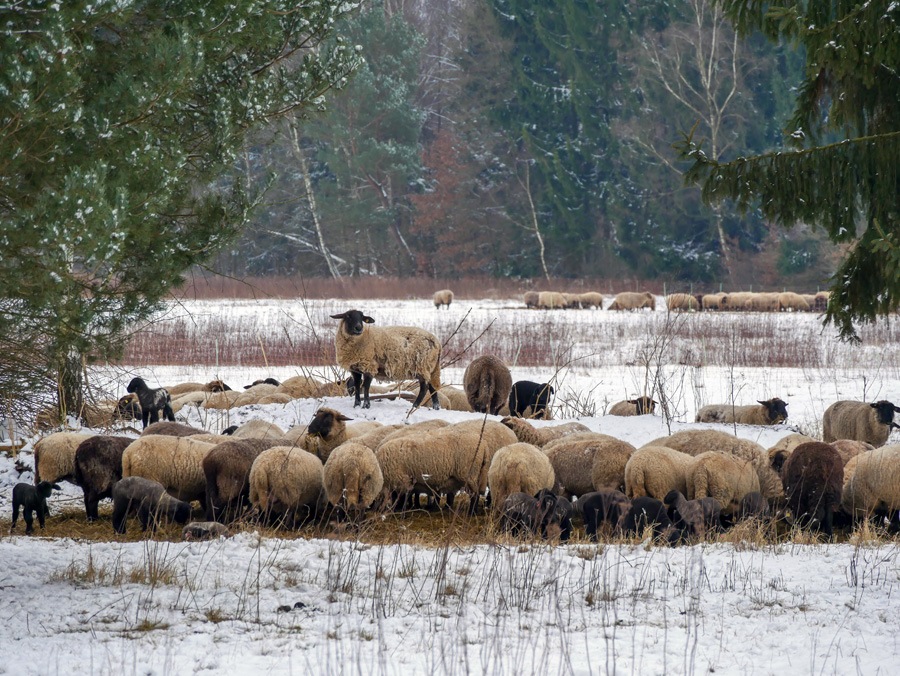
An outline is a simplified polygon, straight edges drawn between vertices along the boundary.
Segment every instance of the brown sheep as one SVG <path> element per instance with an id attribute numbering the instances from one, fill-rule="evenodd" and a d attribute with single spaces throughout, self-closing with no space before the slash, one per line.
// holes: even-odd
<path id="1" fill-rule="evenodd" d="M 617 295 L 607 309 L 620 311 L 623 310 L 632 310 L 646 308 L 651 310 L 655 310 L 655 297 L 649 292 L 624 292 Z"/>
<path id="2" fill-rule="evenodd" d="M 122 478 L 122 453 L 133 440 L 127 437 L 97 435 L 85 440 L 76 449 L 74 459 L 74 473 L 75 483 L 83 489 L 86 516 L 88 521 L 98 520 L 98 502 L 104 498 L 112 498 L 112 491 L 114 484 Z"/>
<path id="3" fill-rule="evenodd" d="M 512 378 L 508 368 L 502 361 L 491 355 L 485 355 L 472 361 L 467 367 L 464 374 L 464 388 L 469 404 L 476 413 L 497 415 L 508 399 L 512 385 Z"/>
<path id="4" fill-rule="evenodd" d="M 648 414 L 653 414 L 655 410 L 656 402 L 651 398 L 647 396 L 642 396 L 631 400 L 626 400 L 618 402 L 610 408 L 608 415 L 621 416 L 636 416 Z"/>
<path id="5" fill-rule="evenodd" d="M 249 476 L 253 462 L 260 453 L 269 448 L 286 444 L 283 439 L 244 438 L 221 443 L 212 448 L 203 459 L 201 464 L 206 481 L 206 519 L 213 521 L 224 522 L 239 517 L 249 502 Z"/>
<path id="6" fill-rule="evenodd" d="M 839 454 L 831 445 L 819 442 L 812 442 L 799 445 L 789 456 L 781 469 L 782 478 L 787 502 L 795 520 L 803 526 L 815 525 L 828 535 L 832 536 L 833 511 L 835 506 L 841 503 L 843 484 L 843 463 Z"/>

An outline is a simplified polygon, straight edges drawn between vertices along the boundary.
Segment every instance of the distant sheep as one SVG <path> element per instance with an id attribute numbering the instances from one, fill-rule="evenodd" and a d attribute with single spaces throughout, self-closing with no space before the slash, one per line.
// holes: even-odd
<path id="1" fill-rule="evenodd" d="M 538 307 L 542 309 L 565 309 L 567 306 L 566 300 L 562 293 L 556 292 L 539 292 Z"/>
<path id="2" fill-rule="evenodd" d="M 571 434 L 590 432 L 590 429 L 581 423 L 573 422 L 550 426 L 536 427 L 524 419 L 507 416 L 502 419 L 501 423 L 511 429 L 515 434 L 519 442 L 531 444 L 542 448 L 551 442 Z"/>
<path id="3" fill-rule="evenodd" d="M 787 417 L 786 403 L 777 397 L 766 401 L 758 401 L 758 405 L 736 406 L 729 404 L 717 404 L 704 406 L 696 413 L 695 422 L 706 422 L 732 424 L 733 423 L 755 425 L 774 425 L 783 422 Z"/>
<path id="4" fill-rule="evenodd" d="M 363 408 L 370 408 L 369 389 L 372 378 L 391 380 L 416 379 L 421 387 L 412 408 L 417 408 L 423 401 L 427 393 L 431 394 L 432 408 L 439 409 L 440 371 L 441 343 L 434 335 L 422 329 L 411 327 L 370 327 L 374 320 L 357 310 L 351 310 L 331 317 L 341 321 L 335 337 L 336 356 L 339 365 L 352 373 L 354 379 L 355 391 L 354 407 L 360 406 L 360 392 L 364 395 Z"/>
<path id="5" fill-rule="evenodd" d="M 829 406 L 823 416 L 823 441 L 827 443 L 840 439 L 848 439 L 868 442 L 877 448 L 885 445 L 893 428 L 898 426 L 893 421 L 894 413 L 900 409 L 889 401 L 883 400 L 872 404 L 855 401 L 838 401 Z"/>
<path id="6" fill-rule="evenodd" d="M 774 312 L 778 310 L 779 304 L 779 293 L 750 293 L 745 303 L 745 309 L 749 311 L 766 312 Z"/>
<path id="7" fill-rule="evenodd" d="M 240 516 L 249 504 L 249 474 L 254 461 L 264 450 L 286 444 L 282 439 L 247 438 L 223 442 L 216 445 L 205 455 L 201 464 L 206 484 L 206 519 L 213 521 L 227 522 Z"/>
<path id="8" fill-rule="evenodd" d="M 33 514 L 36 512 L 41 529 L 45 528 L 45 518 L 50 513 L 46 501 L 54 489 L 61 490 L 57 484 L 46 481 L 42 481 L 35 485 L 20 483 L 15 485 L 12 492 L 12 516 L 11 533 L 16 527 L 20 506 L 23 510 L 23 518 L 26 524 L 26 535 L 33 531 Z"/>
<path id="9" fill-rule="evenodd" d="M 548 383 L 538 383 L 531 381 L 518 381 L 513 384 L 509 394 L 509 411 L 511 416 L 531 418 L 544 418 L 550 404 L 550 398 L 555 392 L 553 387 Z"/>
<path id="10" fill-rule="evenodd" d="M 520 492 L 535 495 L 540 489 L 553 489 L 555 476 L 550 462 L 545 454 L 538 448 L 530 444 L 518 442 L 501 448 L 494 455 L 488 470 L 488 482 L 493 508 L 498 511 L 503 508 L 506 498 L 513 493 Z"/>
<path id="11" fill-rule="evenodd" d="M 337 447 L 329 456 L 324 466 L 323 473 L 324 488 L 329 502 L 333 505 L 341 508 L 352 518 L 359 518 L 381 493 L 383 488 L 383 473 L 374 452 L 363 444 L 353 441 L 348 441 Z"/>
<path id="12" fill-rule="evenodd" d="M 581 303 L 580 294 L 566 293 L 562 293 L 565 303 L 565 307 L 573 309 L 581 309 Z"/>
<path id="13" fill-rule="evenodd" d="M 454 298 L 454 292 L 448 289 L 444 289 L 436 292 L 433 295 L 433 300 L 435 308 L 439 310 L 442 305 L 446 305 L 448 310 Z"/>
<path id="14" fill-rule="evenodd" d="M 140 403 L 142 414 L 142 424 L 145 429 L 149 423 L 160 421 L 159 411 L 163 410 L 163 416 L 170 421 L 175 421 L 170 394 L 165 388 L 153 389 L 149 388 L 143 379 L 139 377 L 134 377 L 126 388 L 127 392 L 136 394 Z"/>
<path id="15" fill-rule="evenodd" d="M 317 510 L 324 496 L 324 467 L 318 457 L 301 449 L 282 446 L 277 446 L 264 451 L 254 460 L 250 474 L 250 500 L 254 507 L 269 522 L 277 515 L 287 519 L 289 523 L 304 520 Z"/>
<path id="16" fill-rule="evenodd" d="M 586 292 L 581 294 L 580 295 L 580 303 L 583 308 L 596 308 L 602 310 L 603 298 L 602 294 L 595 292 Z"/>
<path id="17" fill-rule="evenodd" d="M 832 535 L 833 510 L 841 501 L 843 485 L 843 463 L 837 451 L 829 443 L 811 442 L 799 445 L 790 455 L 781 470 L 787 504 L 795 520 L 803 527 L 814 526 L 823 531 L 828 535 Z"/>
<path id="18" fill-rule="evenodd" d="M 686 293 L 674 293 L 666 296 L 665 299 L 667 309 L 671 311 L 698 311 L 702 309 L 701 300 L 694 296 Z"/>
<path id="19" fill-rule="evenodd" d="M 702 296 L 700 305 L 702 310 L 707 311 L 719 311 L 727 309 L 728 301 L 728 294 L 724 293 L 717 293 L 715 294 L 706 294 Z"/>
<path id="20" fill-rule="evenodd" d="M 173 437 L 158 435 L 153 435 L 138 438 L 124 450 L 122 457 L 122 477 L 138 476 L 158 482 L 174 497 L 189 502 L 197 499 L 205 507 L 206 478 L 202 468 L 202 461 L 215 444 L 198 441 L 190 437 Z"/>
<path id="21" fill-rule="evenodd" d="M 539 301 L 539 293 L 534 291 L 524 292 L 523 299 L 524 303 L 527 308 L 533 308 L 538 307 Z"/>
<path id="22" fill-rule="evenodd" d="M 814 309 L 817 312 L 825 312 L 830 298 L 830 292 L 826 291 L 822 291 L 815 294 L 815 298 Z"/>
<path id="23" fill-rule="evenodd" d="M 497 415 L 509 397 L 512 386 L 512 379 L 508 368 L 502 361 L 491 355 L 484 355 L 473 360 L 467 367 L 464 373 L 463 383 L 468 401 L 476 413 Z"/>
<path id="24" fill-rule="evenodd" d="M 122 453 L 134 440 L 127 437 L 97 435 L 84 440 L 76 449 L 74 460 L 74 480 L 83 490 L 86 515 L 88 521 L 98 520 L 98 502 L 104 498 L 112 498 L 112 488 L 122 477 Z"/>
<path id="25" fill-rule="evenodd" d="M 258 385 L 265 384 L 271 385 L 277 387 L 281 385 L 279 381 L 273 378 L 269 377 L 263 379 L 258 379 L 249 385 L 244 386 L 245 391 L 246 390 Z"/>
<path id="26" fill-rule="evenodd" d="M 625 481 L 625 492 L 631 499 L 647 496 L 660 500 L 673 490 L 677 490 L 683 494 L 687 492 L 686 481 L 686 473 L 693 460 L 691 456 L 665 447 L 655 446 L 646 446 L 635 451 L 630 457 L 625 467 L 624 477 Z"/>
<path id="27" fill-rule="evenodd" d="M 633 310 L 647 308 L 651 310 L 655 310 L 655 297 L 649 292 L 624 292 L 618 294 L 607 309 L 620 311 L 623 310 Z"/>
<path id="28" fill-rule="evenodd" d="M 112 520 L 114 531 L 120 534 L 126 533 L 126 518 L 136 511 L 143 529 L 155 530 L 159 522 L 163 520 L 184 524 L 191 518 L 191 507 L 189 503 L 181 501 L 168 494 L 163 484 L 141 477 L 132 476 L 124 478 L 113 486 L 113 513 Z"/>
<path id="29" fill-rule="evenodd" d="M 448 405 L 448 410 L 472 412 L 473 410 L 464 391 L 458 388 L 444 385 L 439 392 L 439 395 L 443 395 L 447 397 Z"/>
<path id="30" fill-rule="evenodd" d="M 792 292 L 784 292 L 778 295 L 778 311 L 798 311 L 809 312 L 811 308 L 808 302 L 799 294 Z"/>
<path id="31" fill-rule="evenodd" d="M 649 414 L 653 414 L 655 410 L 656 402 L 651 398 L 647 396 L 642 396 L 631 400 L 626 400 L 618 402 L 610 408 L 608 415 L 621 416 L 636 416 Z"/>
<path id="32" fill-rule="evenodd" d="M 35 486 L 43 480 L 53 483 L 65 480 L 74 482 L 75 460 L 75 454 L 78 447 L 81 443 L 93 435 L 88 434 L 69 432 L 57 432 L 42 438 L 34 444 Z"/>

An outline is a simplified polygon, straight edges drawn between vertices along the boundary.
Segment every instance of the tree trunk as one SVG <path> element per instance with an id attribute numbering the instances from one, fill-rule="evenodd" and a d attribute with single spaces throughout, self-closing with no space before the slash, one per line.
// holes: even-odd
<path id="1" fill-rule="evenodd" d="M 83 386 L 83 356 L 74 351 L 70 351 L 62 359 L 58 367 L 58 404 L 61 422 L 65 420 L 66 416 L 73 416 L 79 418 L 83 415 L 84 409 Z"/>

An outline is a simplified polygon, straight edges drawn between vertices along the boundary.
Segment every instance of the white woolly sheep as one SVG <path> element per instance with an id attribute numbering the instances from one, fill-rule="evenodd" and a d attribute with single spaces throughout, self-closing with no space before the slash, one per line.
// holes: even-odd
<path id="1" fill-rule="evenodd" d="M 203 383 L 193 382 L 186 383 L 181 383 L 171 386 L 167 386 L 163 388 L 168 392 L 173 401 L 177 398 L 189 393 L 192 393 L 204 390 L 205 385 Z"/>
<path id="2" fill-rule="evenodd" d="M 538 307 L 542 309 L 566 309 L 566 300 L 562 293 L 556 292 L 547 292 L 539 292 Z"/>
<path id="3" fill-rule="evenodd" d="M 360 406 L 360 393 L 364 395 L 363 408 L 370 408 L 369 393 L 372 377 L 382 380 L 400 380 L 414 378 L 419 382 L 419 392 L 412 408 L 417 408 L 423 401 L 427 393 L 431 394 L 432 408 L 439 409 L 440 371 L 441 343 L 435 336 L 427 331 L 413 327 L 370 327 L 374 320 L 357 310 L 351 310 L 331 317 L 341 320 L 335 337 L 336 357 L 339 365 L 351 372 L 354 380 L 355 392 L 354 407 Z"/>
<path id="4" fill-rule="evenodd" d="M 527 443 L 542 448 L 551 442 L 566 436 L 590 431 L 589 427 L 577 422 L 571 422 L 553 426 L 537 427 L 523 419 L 510 416 L 506 416 L 500 422 L 514 432 L 519 442 Z"/>
<path id="5" fill-rule="evenodd" d="M 778 295 L 778 311 L 800 311 L 809 312 L 811 308 L 808 302 L 799 294 L 792 292 L 784 292 Z"/>
<path id="6" fill-rule="evenodd" d="M 701 300 L 691 294 L 683 293 L 673 293 L 665 297 L 666 306 L 669 311 L 697 311 L 702 309 Z"/>
<path id="7" fill-rule="evenodd" d="M 862 453 L 869 451 L 874 450 L 874 446 L 864 441 L 842 439 L 829 443 L 839 454 L 844 465 L 845 465 L 854 457 Z"/>
<path id="8" fill-rule="evenodd" d="M 448 310 L 454 298 L 453 290 L 445 289 L 437 291 L 433 295 L 433 300 L 435 308 L 439 310 L 442 305 L 446 305 Z"/>
<path id="9" fill-rule="evenodd" d="M 195 441 L 194 437 L 175 437 L 159 435 L 151 435 L 137 439 L 124 450 L 122 457 L 122 477 L 137 476 L 159 482 L 172 496 L 187 502 L 198 500 L 205 508 L 206 479 L 202 467 L 203 459 L 216 444 Z"/>
<path id="10" fill-rule="evenodd" d="M 555 492 L 570 496 L 580 496 L 593 491 L 593 472 L 598 455 L 609 456 L 614 469 L 604 471 L 606 475 L 615 476 L 615 467 L 621 463 L 621 448 L 633 450 L 633 446 L 608 435 L 589 432 L 581 432 L 568 435 L 547 444 L 543 449 L 553 466 L 557 481 Z M 615 481 L 615 485 L 609 487 L 614 488 L 622 482 L 611 478 L 603 483 Z"/>
<path id="11" fill-rule="evenodd" d="M 203 409 L 226 410 L 234 407 L 237 400 L 244 396 L 242 392 L 238 392 L 233 390 L 226 390 L 228 391 L 211 392 L 202 404 Z"/>
<path id="12" fill-rule="evenodd" d="M 729 295 L 721 292 L 714 294 L 706 294 L 701 297 L 701 309 L 705 311 L 722 310 L 727 309 Z"/>
<path id="13" fill-rule="evenodd" d="M 450 426 L 450 423 L 441 419 L 433 419 L 405 425 L 395 425 L 389 426 L 395 428 L 382 437 L 381 443 L 412 434 L 419 434 Z M 371 433 L 360 438 L 360 440 L 366 440 L 376 433 Z M 377 450 L 379 444 L 372 450 Z"/>
<path id="14" fill-rule="evenodd" d="M 605 490 L 615 490 L 624 491 L 625 485 L 625 467 L 636 449 L 630 443 L 612 438 L 614 439 L 594 442 L 594 452 L 591 473 L 591 484 L 594 490 L 600 491 Z M 573 441 L 576 445 L 581 442 Z"/>
<path id="15" fill-rule="evenodd" d="M 281 393 L 272 393 L 274 394 L 264 395 L 257 401 L 257 405 L 280 404 L 289 404 L 292 400 L 289 394 Z"/>
<path id="16" fill-rule="evenodd" d="M 464 391 L 456 387 L 444 385 L 437 394 L 446 396 L 448 404 L 446 410 L 473 412 L 473 410 Z M 444 407 L 443 402 L 441 407 Z"/>
<path id="17" fill-rule="evenodd" d="M 677 490 L 683 494 L 687 494 L 686 476 L 688 468 L 693 460 L 693 457 L 670 448 L 659 446 L 645 446 L 632 454 L 625 467 L 625 493 L 630 498 L 648 496 L 661 501 L 671 490 Z"/>
<path id="18" fill-rule="evenodd" d="M 259 419 L 255 419 L 247 422 L 242 425 L 231 435 L 236 438 L 268 438 L 272 439 L 276 438 L 280 439 L 284 437 L 284 431 L 276 425 Z"/>
<path id="19" fill-rule="evenodd" d="M 500 449 L 495 453 L 488 470 L 488 483 L 494 512 L 503 509 L 506 498 L 512 493 L 521 492 L 533 495 L 542 489 L 552 489 L 555 481 L 554 471 L 547 456 L 536 446 L 526 443 L 514 443 Z"/>
<path id="20" fill-rule="evenodd" d="M 318 507 L 324 493 L 324 467 L 318 457 L 301 449 L 284 446 L 279 446 L 265 450 L 254 460 L 250 473 L 250 500 L 253 505 L 265 518 L 270 520 L 275 514 L 302 520 Z"/>
<path id="21" fill-rule="evenodd" d="M 729 404 L 715 404 L 702 407 L 697 413 L 695 418 L 695 422 L 706 422 L 732 424 L 733 423 L 755 425 L 774 425 L 782 422 L 787 418 L 786 403 L 777 397 L 766 401 L 758 401 L 757 405 L 736 406 Z"/>
<path id="22" fill-rule="evenodd" d="M 534 291 L 524 292 L 523 300 L 527 308 L 531 308 L 538 307 L 539 301 L 539 293 Z"/>
<path id="23" fill-rule="evenodd" d="M 573 309 L 581 309 L 581 305 L 580 294 L 568 293 L 562 293 L 563 298 L 565 302 L 565 307 Z"/>
<path id="24" fill-rule="evenodd" d="M 42 481 L 55 482 L 66 480 L 74 483 L 74 463 L 76 451 L 79 445 L 93 435 L 89 434 L 69 432 L 57 432 L 42 438 L 34 444 L 35 486 Z"/>
<path id="25" fill-rule="evenodd" d="M 882 446 L 857 456 L 849 462 L 855 462 L 855 467 L 845 467 L 845 473 L 850 470 L 851 478 L 845 482 L 842 499 L 843 509 L 856 519 L 878 515 L 886 517 L 894 530 L 900 526 L 898 520 L 900 505 L 900 445 Z"/>
<path id="26" fill-rule="evenodd" d="M 616 295 L 612 303 L 608 306 L 607 310 L 632 310 L 646 308 L 651 310 L 655 310 L 655 298 L 650 292 L 624 292 Z"/>
<path id="27" fill-rule="evenodd" d="M 806 435 L 797 433 L 793 433 L 778 440 L 778 442 L 767 450 L 767 455 L 770 462 L 774 459 L 777 453 L 783 452 L 789 455 L 796 447 L 803 443 L 815 441 L 814 439 Z"/>
<path id="28" fill-rule="evenodd" d="M 626 400 L 615 403 L 608 412 L 608 415 L 621 416 L 636 416 L 649 414 L 653 414 L 655 410 L 656 402 L 651 398 L 647 396 L 642 396 L 631 400 Z"/>
<path id="29" fill-rule="evenodd" d="M 779 306 L 779 293 L 765 292 L 763 293 L 751 293 L 745 303 L 745 307 L 748 311 L 769 312 L 774 312 L 778 310 Z"/>
<path id="30" fill-rule="evenodd" d="M 307 398 L 313 398 L 323 385 L 323 382 L 311 376 L 301 375 L 288 378 L 275 388 L 274 394 L 288 394 L 292 399 Z"/>
<path id="31" fill-rule="evenodd" d="M 181 423 L 168 421 L 163 421 L 150 424 L 141 432 L 141 436 L 160 435 L 184 437 L 207 433 L 205 430 Z"/>
<path id="32" fill-rule="evenodd" d="M 723 513 L 729 514 L 738 508 L 741 500 L 746 494 L 760 491 L 759 479 L 754 467 L 750 462 L 728 453 L 712 451 L 700 454 L 692 459 L 686 471 L 687 497 L 692 500 L 707 497 L 715 498 L 719 502 Z"/>
<path id="33" fill-rule="evenodd" d="M 349 440 L 359 438 L 383 427 L 382 423 L 372 420 L 363 420 L 346 426 L 346 438 Z"/>
<path id="34" fill-rule="evenodd" d="M 512 378 L 508 367 L 499 359 L 491 355 L 484 355 L 473 360 L 467 367 L 464 373 L 463 383 L 468 402 L 475 412 L 497 415 L 504 404 L 507 404 L 512 384 Z"/>
<path id="35" fill-rule="evenodd" d="M 383 487 L 383 473 L 374 452 L 367 446 L 356 441 L 348 441 L 337 447 L 330 455 L 324 466 L 323 475 L 325 493 L 330 503 L 345 510 L 352 518 L 359 517 L 375 500 L 381 494 Z"/>
<path id="36" fill-rule="evenodd" d="M 894 413 L 900 409 L 888 401 L 882 400 L 872 404 L 855 401 L 838 401 L 829 406 L 823 417 L 823 441 L 827 443 L 840 439 L 848 439 L 868 442 L 877 448 L 885 445 L 893 428 L 898 426 L 893 422 Z"/>
<path id="37" fill-rule="evenodd" d="M 581 294 L 580 295 L 580 303 L 583 308 L 593 308 L 602 309 L 603 299 L 602 294 L 595 292 L 586 292 Z"/>

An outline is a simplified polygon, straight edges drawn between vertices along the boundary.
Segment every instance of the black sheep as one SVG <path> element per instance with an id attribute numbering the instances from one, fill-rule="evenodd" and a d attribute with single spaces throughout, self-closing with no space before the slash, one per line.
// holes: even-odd
<path id="1" fill-rule="evenodd" d="M 665 497 L 663 501 L 668 507 L 667 514 L 673 525 L 678 530 L 680 539 L 701 538 L 709 531 L 718 531 L 721 527 L 721 505 L 715 498 L 707 497 L 688 501 L 680 491 L 672 490 Z"/>
<path id="2" fill-rule="evenodd" d="M 45 525 L 45 518 L 49 513 L 49 509 L 45 500 L 51 495 L 52 490 L 61 490 L 57 484 L 45 481 L 41 481 L 37 486 L 26 483 L 19 483 L 14 486 L 12 494 L 13 511 L 11 531 L 15 529 L 18 517 L 20 505 L 23 510 L 23 518 L 26 524 L 26 534 L 30 534 L 33 530 L 33 513 L 36 512 L 41 530 Z"/>
<path id="3" fill-rule="evenodd" d="M 165 418 L 170 421 L 174 422 L 175 418 L 168 391 L 163 388 L 155 389 L 150 389 L 142 378 L 136 376 L 126 388 L 128 392 L 137 394 L 141 409 L 143 429 L 150 423 L 159 422 L 159 411 L 162 410 Z"/>
<path id="4" fill-rule="evenodd" d="M 539 508 L 538 499 L 521 491 L 510 495 L 505 499 L 502 509 L 501 524 L 504 530 L 509 531 L 514 535 L 525 534 L 535 534 Z"/>
<path id="5" fill-rule="evenodd" d="M 112 519 L 115 532 L 121 534 L 126 532 L 126 520 L 129 514 L 136 512 L 143 528 L 146 532 L 149 524 L 151 530 L 155 530 L 160 520 L 174 521 L 183 525 L 191 518 L 191 504 L 178 500 L 167 493 L 164 486 L 158 482 L 140 477 L 130 476 L 118 481 L 113 489 L 114 506 Z"/>
<path id="6" fill-rule="evenodd" d="M 571 502 L 563 496 L 558 496 L 550 490 L 542 489 L 535 496 L 539 504 L 538 518 L 540 523 L 540 532 L 543 537 L 549 539 L 557 537 L 564 542 L 570 538 L 572 530 L 571 520 L 574 510 Z"/>
<path id="7" fill-rule="evenodd" d="M 627 534 L 642 534 L 645 528 L 651 527 L 654 535 L 666 535 L 670 543 L 675 543 L 680 539 L 680 535 L 673 527 L 665 506 L 661 501 L 645 496 L 634 498 L 631 507 L 622 520 L 621 531 Z"/>
<path id="8" fill-rule="evenodd" d="M 771 510 L 768 502 L 762 494 L 755 491 L 744 495 L 739 504 L 737 511 L 738 520 L 743 520 L 755 518 L 762 520 L 768 518 L 771 514 Z"/>
<path id="9" fill-rule="evenodd" d="M 133 440 L 125 437 L 96 435 L 83 441 L 76 450 L 74 458 L 74 473 L 75 483 L 83 489 L 87 521 L 95 521 L 98 517 L 98 502 L 104 498 L 111 498 L 113 486 L 122 478 L 122 453 Z"/>
<path id="10" fill-rule="evenodd" d="M 611 489 L 606 489 L 589 493 L 580 497 L 577 503 L 578 508 L 584 519 L 586 534 L 591 540 L 597 540 L 597 530 L 605 523 L 610 524 L 612 531 L 617 529 L 631 506 L 631 502 L 623 492 Z"/>
<path id="11" fill-rule="evenodd" d="M 142 417 L 142 412 L 138 401 L 136 395 L 132 394 L 128 394 L 118 400 L 114 413 L 114 417 L 123 420 L 135 420 Z"/>
<path id="12" fill-rule="evenodd" d="M 531 381 L 517 381 L 512 387 L 509 396 L 509 414 L 516 417 L 545 418 L 550 401 L 550 397 L 555 393 L 554 388 L 548 383 L 541 384 Z"/>
<path id="13" fill-rule="evenodd" d="M 829 444 L 818 442 L 807 442 L 796 447 L 784 463 L 781 473 L 787 503 L 796 521 L 803 527 L 814 526 L 831 536 L 834 506 L 840 504 L 843 487 L 843 462 L 839 453 Z"/>

